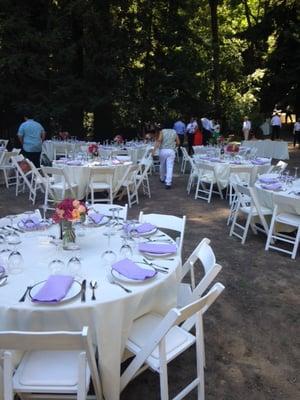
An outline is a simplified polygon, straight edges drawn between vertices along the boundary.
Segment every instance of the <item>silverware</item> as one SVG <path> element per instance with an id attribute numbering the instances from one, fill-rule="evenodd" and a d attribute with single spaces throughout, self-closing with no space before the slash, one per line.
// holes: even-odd
<path id="1" fill-rule="evenodd" d="M 169 269 L 166 267 L 161 266 L 154 263 L 150 262 L 145 259 L 142 260 L 144 260 L 144 264 L 148 265 L 155 269 L 157 271 L 165 273 L 168 273 Z"/>
<path id="2" fill-rule="evenodd" d="M 90 286 L 92 290 L 92 295 L 91 300 L 96 300 L 95 294 L 95 290 L 97 287 L 97 281 L 93 280 L 90 281 Z"/>
<path id="3" fill-rule="evenodd" d="M 86 300 L 86 280 L 85 278 L 82 282 L 81 287 L 81 302 L 85 302 Z"/>
<path id="4" fill-rule="evenodd" d="M 2 275 L 0 278 L 0 286 L 6 285 L 5 284 L 7 281 L 8 275 Z"/>
<path id="5" fill-rule="evenodd" d="M 118 286 L 128 293 L 132 293 L 132 291 L 121 284 L 113 279 L 111 276 L 108 276 L 108 280 L 110 283 Z"/>
<path id="6" fill-rule="evenodd" d="M 24 293 L 20 299 L 19 298 L 19 302 L 24 302 L 28 293 L 32 288 L 32 286 L 27 286 L 27 287 Z"/>
<path id="7" fill-rule="evenodd" d="M 144 255 L 144 257 L 148 260 L 152 261 L 156 260 L 156 258 Z M 165 261 L 173 261 L 176 259 L 174 258 L 161 258 Z"/>
<path id="8" fill-rule="evenodd" d="M 20 233 L 24 233 L 24 231 L 20 229 L 14 227 L 10 225 L 6 225 L 6 228 L 11 229 L 15 231 Z"/>
<path id="9" fill-rule="evenodd" d="M 168 238 L 164 239 L 157 239 L 157 240 L 149 238 L 146 238 L 148 242 L 166 242 L 170 243 L 174 242 L 170 239 L 166 239 Z"/>

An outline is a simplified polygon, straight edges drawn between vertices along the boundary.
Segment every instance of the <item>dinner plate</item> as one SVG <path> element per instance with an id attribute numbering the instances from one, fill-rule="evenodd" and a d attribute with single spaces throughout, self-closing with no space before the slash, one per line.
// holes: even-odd
<path id="1" fill-rule="evenodd" d="M 156 278 L 157 274 L 157 271 L 153 267 L 149 265 L 144 264 L 140 266 L 142 267 L 141 268 L 153 271 L 156 273 L 151 277 L 141 280 L 128 278 L 117 271 L 113 269 L 111 269 L 111 274 L 113 277 L 114 278 L 122 282 L 126 283 L 130 283 L 139 284 L 147 282 L 152 280 Z M 136 264 L 140 264 L 139 262 L 135 262 Z"/>
<path id="2" fill-rule="evenodd" d="M 158 253 L 144 252 L 140 252 L 143 254 L 153 257 L 166 257 L 173 256 L 177 253 L 176 252 L 166 253 Z"/>
<path id="3" fill-rule="evenodd" d="M 54 305 L 61 304 L 68 302 L 72 300 L 78 296 L 81 292 L 82 286 L 81 288 L 81 283 L 75 280 L 74 280 L 72 284 L 65 297 L 59 301 L 55 302 L 46 302 L 34 301 L 35 304 L 40 304 L 52 306 Z M 29 296 L 33 301 L 33 298 L 38 292 L 46 282 L 46 280 L 45 280 L 35 284 L 30 290 L 29 292 Z"/>
<path id="4" fill-rule="evenodd" d="M 136 230 L 132 230 L 131 232 L 132 236 L 137 237 L 144 236 L 148 236 L 152 235 L 156 233 L 158 229 L 156 226 L 155 228 L 154 228 L 150 231 L 145 232 L 141 233 L 137 232 Z"/>
<path id="5" fill-rule="evenodd" d="M 52 224 L 53 223 L 48 220 L 42 220 L 36 225 L 31 227 L 26 225 L 27 224 L 22 221 L 19 221 L 17 224 L 18 227 L 23 230 L 26 231 L 30 232 L 31 231 L 36 231 L 48 229 Z M 29 217 L 28 219 L 30 219 Z"/>
<path id="6" fill-rule="evenodd" d="M 98 223 L 95 223 L 88 217 L 85 223 L 84 224 L 85 226 L 90 227 L 99 227 L 105 225 L 110 221 L 110 217 L 106 216 L 104 216 L 102 220 Z"/>

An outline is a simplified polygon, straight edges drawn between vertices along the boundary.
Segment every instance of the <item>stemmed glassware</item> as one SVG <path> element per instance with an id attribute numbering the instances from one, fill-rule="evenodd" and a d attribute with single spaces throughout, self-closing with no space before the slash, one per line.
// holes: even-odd
<path id="1" fill-rule="evenodd" d="M 8 267 L 8 272 L 12 274 L 18 274 L 24 271 L 24 263 L 23 258 L 20 252 L 16 250 L 13 250 L 8 257 L 7 263 Z"/>
<path id="2" fill-rule="evenodd" d="M 297 180 L 298 178 L 298 171 L 299 167 L 295 166 L 297 167 L 294 167 L 295 172 L 294 175 L 294 179 Z"/>
<path id="3" fill-rule="evenodd" d="M 115 260 L 116 262 L 117 257 L 116 253 L 111 249 L 111 236 L 114 235 L 113 225 L 111 222 L 107 227 L 106 231 L 103 233 L 108 239 L 107 247 L 109 248 L 102 253 L 102 257 L 106 265 L 112 266 L 111 265 Z"/>
<path id="4" fill-rule="evenodd" d="M 79 272 L 81 271 L 81 267 L 82 267 L 81 261 L 79 256 L 74 256 L 70 258 L 67 264 L 67 268 L 71 275 L 75 276 L 80 277 L 80 276 Z"/>

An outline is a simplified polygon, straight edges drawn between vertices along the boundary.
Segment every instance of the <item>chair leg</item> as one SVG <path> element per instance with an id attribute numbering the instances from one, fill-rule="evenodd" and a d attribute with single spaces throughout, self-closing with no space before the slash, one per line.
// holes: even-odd
<path id="1" fill-rule="evenodd" d="M 242 244 L 244 244 L 246 240 L 247 235 L 251 221 L 252 217 L 252 216 L 249 212 L 244 230 L 243 236 L 242 239 Z"/>
<path id="2" fill-rule="evenodd" d="M 211 182 L 209 190 L 208 201 L 209 204 L 211 201 L 212 194 L 213 188 L 213 182 Z"/>
<path id="3" fill-rule="evenodd" d="M 271 244 L 274 229 L 275 221 L 275 216 L 273 215 L 270 226 L 268 234 L 266 243 L 265 248 L 266 252 L 267 251 L 269 250 L 270 242 Z"/>
<path id="4" fill-rule="evenodd" d="M 7 188 L 9 188 L 8 180 L 7 173 L 5 169 L 3 169 L 4 176 L 6 187 Z"/>
<path id="5" fill-rule="evenodd" d="M 197 318 L 196 325 L 196 330 L 198 331 L 196 343 L 196 350 L 197 372 L 197 377 L 199 381 L 197 388 L 197 399 L 200 400 L 205 400 L 205 392 L 204 371 L 205 354 L 204 351 L 204 342 L 203 325 L 202 316 L 201 318 Z"/>
<path id="6" fill-rule="evenodd" d="M 295 243 L 293 249 L 292 255 L 291 258 L 294 259 L 295 259 L 299 244 L 300 238 L 300 227 L 298 227 L 297 234 L 296 233 Z"/>
<path id="7" fill-rule="evenodd" d="M 161 400 L 169 400 L 168 387 L 168 377 L 167 366 L 166 357 L 165 344 L 165 340 L 163 339 L 159 344 L 159 351 L 160 365 L 159 369 L 160 381 L 160 388 Z"/>

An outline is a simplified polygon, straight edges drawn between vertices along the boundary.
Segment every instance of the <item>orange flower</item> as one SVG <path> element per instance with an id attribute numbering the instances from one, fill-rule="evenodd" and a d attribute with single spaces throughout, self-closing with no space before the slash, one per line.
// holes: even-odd
<path id="1" fill-rule="evenodd" d="M 72 212 L 72 219 L 74 220 L 78 220 L 80 217 L 80 211 L 79 213 L 78 209 L 74 209 Z"/>
<path id="2" fill-rule="evenodd" d="M 85 206 L 81 205 L 79 205 L 78 209 L 77 209 L 80 214 L 85 213 L 86 209 Z"/>
<path id="3" fill-rule="evenodd" d="M 74 208 L 78 208 L 80 206 L 80 202 L 77 200 L 73 200 L 73 206 Z"/>

